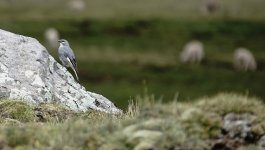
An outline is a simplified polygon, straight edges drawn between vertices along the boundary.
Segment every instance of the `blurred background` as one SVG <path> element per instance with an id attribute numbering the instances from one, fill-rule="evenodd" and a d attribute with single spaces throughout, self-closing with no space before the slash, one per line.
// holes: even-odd
<path id="1" fill-rule="evenodd" d="M 38 39 L 58 61 L 57 49 L 58 47 L 57 38 L 63 38 L 68 40 L 76 55 L 77 59 L 81 83 L 87 90 L 102 94 L 114 102 L 119 107 L 125 109 L 129 100 L 134 100 L 137 96 L 147 92 L 164 101 L 172 100 L 176 98 L 180 101 L 189 101 L 202 96 L 209 96 L 221 92 L 233 92 L 255 96 L 265 99 L 264 85 L 265 81 L 265 4 L 265 0 L 22 0 L 0 0 L 0 28 L 9 31 Z M 239 47 L 247 48 L 240 51 L 235 52 Z M 195 40 L 198 42 L 190 42 Z"/>

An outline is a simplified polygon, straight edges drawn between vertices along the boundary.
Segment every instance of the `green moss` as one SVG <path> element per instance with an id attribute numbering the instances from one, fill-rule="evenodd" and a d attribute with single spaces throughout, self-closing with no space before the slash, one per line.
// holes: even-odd
<path id="1" fill-rule="evenodd" d="M 42 104 L 34 108 L 36 114 L 38 114 L 37 121 L 44 122 L 62 122 L 71 118 L 75 117 L 77 114 L 77 113 L 62 106 L 57 104 Z"/>
<path id="2" fill-rule="evenodd" d="M 208 98 L 204 98 L 197 100 L 200 102 L 197 102 L 195 107 L 198 107 L 205 111 L 208 111 L 217 113 L 220 115 L 224 115 L 231 112 L 240 113 L 244 112 L 253 113 L 257 115 L 260 115 L 264 113 L 265 112 L 264 108 L 264 104 L 261 99 L 254 98 L 250 98 L 247 96 L 240 95 L 234 94 L 219 94 L 219 95 L 212 97 Z"/>
<path id="3" fill-rule="evenodd" d="M 17 120 L 23 122 L 27 122 L 34 121 L 34 112 L 32 108 L 32 107 L 25 103 L 20 101 L 11 101 L 1 100 L 0 103 L 0 117 L 3 118 L 8 118 Z"/>

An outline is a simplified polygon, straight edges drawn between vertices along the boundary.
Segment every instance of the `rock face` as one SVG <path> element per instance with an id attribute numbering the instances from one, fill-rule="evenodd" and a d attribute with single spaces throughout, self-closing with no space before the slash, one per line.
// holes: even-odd
<path id="1" fill-rule="evenodd" d="M 259 139 L 258 144 L 261 148 L 265 148 L 265 135 L 264 135 Z"/>
<path id="2" fill-rule="evenodd" d="M 229 137 L 230 138 L 234 138 L 243 139 L 243 140 L 247 139 L 247 138 L 252 136 L 251 129 L 251 122 L 255 116 L 252 115 L 248 113 L 241 114 L 229 113 L 224 118 L 223 130 Z"/>
<path id="3" fill-rule="evenodd" d="M 258 135 L 252 131 L 252 127 L 253 120 L 257 117 L 252 114 L 248 113 L 239 113 L 241 114 L 234 113 L 230 113 L 226 114 L 223 119 L 223 125 L 221 130 L 221 134 L 213 143 L 212 149 L 219 149 L 230 150 L 236 149 L 242 145 L 255 144 L 258 142 L 259 136 L 260 135 Z M 262 145 L 262 139 L 259 143 L 257 144 Z"/>
<path id="4" fill-rule="evenodd" d="M 59 103 L 73 110 L 80 111 L 85 111 L 90 109 L 102 111 L 110 113 L 119 113 L 122 111 L 115 107 L 113 103 L 101 95 L 84 90 L 86 89 L 76 82 L 71 74 L 52 57 L 45 48 L 37 40 L 32 38 L 14 34 L 0 29 L 0 99 L 19 99 L 27 102 L 31 104 L 48 103 Z"/>

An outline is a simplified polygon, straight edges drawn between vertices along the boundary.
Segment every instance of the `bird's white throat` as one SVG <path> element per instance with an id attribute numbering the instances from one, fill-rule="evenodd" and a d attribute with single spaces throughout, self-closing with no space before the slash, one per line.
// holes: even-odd
<path id="1" fill-rule="evenodd" d="M 61 42 L 59 48 L 60 46 L 60 48 L 64 46 Z"/>

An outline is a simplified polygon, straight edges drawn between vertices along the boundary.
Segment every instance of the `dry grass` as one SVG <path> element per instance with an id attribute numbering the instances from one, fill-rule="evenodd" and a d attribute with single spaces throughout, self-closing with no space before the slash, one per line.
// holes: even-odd
<path id="1" fill-rule="evenodd" d="M 30 119 L 26 120 L 23 118 L 34 118 L 35 116 L 31 113 L 23 113 L 19 116 L 7 117 L 2 115 L 1 120 L 13 120 L 7 124 L 2 122 L 0 126 L 0 147 L 4 148 L 29 149 L 74 149 L 78 147 L 80 149 L 102 149 L 106 150 L 123 149 L 168 149 L 177 148 L 192 149 L 196 148 L 200 149 L 209 147 L 208 140 L 218 136 L 222 123 L 222 118 L 224 114 L 231 112 L 243 113 L 244 112 L 252 112 L 257 117 L 252 121 L 254 133 L 261 135 L 265 133 L 265 127 L 263 122 L 265 115 L 265 105 L 258 99 L 240 95 L 232 94 L 220 94 L 210 98 L 203 98 L 191 103 L 182 103 L 175 101 L 165 104 L 156 101 L 153 96 L 144 95 L 138 97 L 137 103 L 132 103 L 128 106 L 128 110 L 124 115 L 115 116 L 103 113 L 97 112 L 75 113 L 55 105 L 43 105 L 38 107 L 44 112 L 52 112 L 50 118 L 61 116 L 61 120 L 49 119 L 45 122 L 37 122 Z M 10 101 L 2 101 L 1 106 L 11 106 L 8 113 L 17 112 L 16 107 L 26 106 L 29 112 L 37 109 L 20 102 Z M 255 145 L 251 147 L 257 148 Z M 247 144 L 246 148 L 250 147 Z M 3 105 L 5 103 L 10 105 Z"/>

